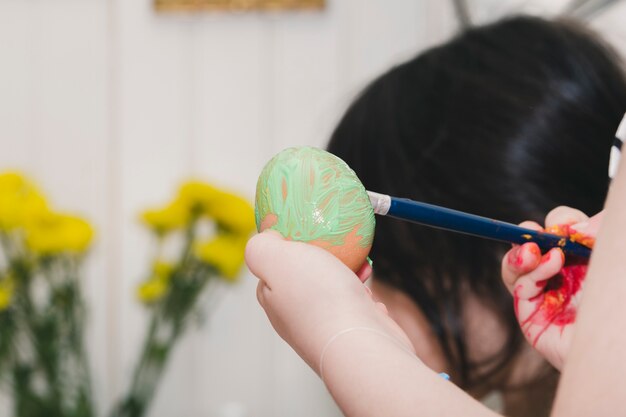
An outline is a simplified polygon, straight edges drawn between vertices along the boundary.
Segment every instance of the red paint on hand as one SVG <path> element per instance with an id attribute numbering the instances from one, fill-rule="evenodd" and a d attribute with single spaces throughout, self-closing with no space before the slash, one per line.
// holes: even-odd
<path id="1" fill-rule="evenodd" d="M 549 279 L 535 282 L 536 286 L 543 289 L 539 294 L 527 301 L 535 304 L 535 308 L 520 324 L 522 330 L 526 331 L 532 327 L 539 328 L 538 332 L 533 331 L 532 343 L 535 345 L 544 332 L 552 325 L 559 326 L 562 330 L 565 326 L 574 322 L 576 318 L 577 306 L 573 301 L 574 297 L 581 289 L 588 267 L 588 259 L 571 258 L 564 260 L 564 265 L 557 275 Z M 569 225 L 557 225 L 546 229 L 547 232 L 573 239 L 574 236 L 578 236 L 576 241 L 589 247 L 593 247 L 594 239 L 589 236 L 585 236 L 570 229 Z M 516 313 L 519 318 L 519 301 L 518 291 L 514 291 L 514 305 Z M 550 252 L 542 257 L 542 263 L 547 262 L 550 258 Z"/>
<path id="2" fill-rule="evenodd" d="M 538 281 L 536 285 L 545 287 L 541 293 L 529 301 L 536 303 L 536 308 L 520 325 L 523 329 L 527 326 L 535 325 L 542 329 L 534 335 L 532 342 L 534 346 L 538 340 L 550 325 L 556 325 L 562 328 L 567 325 L 575 321 L 577 310 L 577 306 L 573 304 L 573 298 L 580 290 L 587 271 L 587 266 L 586 262 L 564 266 L 557 275 L 549 280 Z M 515 304 L 517 308 L 519 302 L 516 296 Z"/>

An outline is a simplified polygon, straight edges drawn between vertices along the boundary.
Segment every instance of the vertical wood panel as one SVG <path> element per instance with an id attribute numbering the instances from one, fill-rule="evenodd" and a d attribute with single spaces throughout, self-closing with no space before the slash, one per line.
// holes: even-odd
<path id="1" fill-rule="evenodd" d="M 405 0 L 394 2 L 394 7 L 389 7 L 389 3 L 383 0 L 373 0 L 368 2 L 365 8 L 360 0 L 335 1 L 334 5 L 342 16 L 342 30 L 340 40 L 342 42 L 341 73 L 340 83 L 346 92 L 351 91 L 353 96 L 375 77 L 381 74 L 395 64 L 403 61 L 413 56 L 424 44 L 419 23 L 423 23 L 426 2 L 417 2 L 409 0 Z M 439 7 L 434 4 L 430 7 Z"/>
<path id="2" fill-rule="evenodd" d="M 106 374 L 106 325 L 107 311 L 102 295 L 106 293 L 105 262 L 107 255 L 102 242 L 106 241 L 106 203 L 103 192 L 107 185 L 106 143 L 107 133 L 105 5 L 103 1 L 66 0 L 61 2 L 39 2 L 35 15 L 39 25 L 38 53 L 39 57 L 34 84 L 38 87 L 36 148 L 33 154 L 36 176 L 58 209 L 76 212 L 86 217 L 96 227 L 97 237 L 85 269 L 85 294 L 89 308 L 87 335 L 97 400 L 102 410 L 107 387 L 103 378 Z"/>
<path id="3" fill-rule="evenodd" d="M 118 30 L 118 77 L 119 87 L 116 111 L 119 127 L 120 205 L 121 229 L 119 233 L 121 249 L 120 269 L 121 283 L 118 289 L 117 335 L 112 335 L 119 343 L 118 373 L 111 382 L 118 396 L 128 385 L 146 327 L 146 313 L 135 297 L 136 286 L 148 272 L 154 242 L 149 234 L 138 222 L 138 214 L 149 206 L 161 205 L 171 197 L 179 183 L 187 173 L 190 162 L 189 139 L 190 117 L 188 113 L 190 46 L 190 31 L 184 18 L 155 15 L 151 0 L 118 1 L 113 14 Z M 176 394 L 183 394 L 190 385 L 182 383 L 174 394 L 165 390 L 158 391 L 159 400 L 153 410 L 152 416 L 190 415 L 188 404 L 176 398 Z"/>
<path id="4" fill-rule="evenodd" d="M 34 124 L 36 97 L 36 89 L 33 82 L 36 69 L 37 50 L 35 43 L 38 31 L 36 22 L 32 20 L 34 7 L 33 3 L 15 0 L 0 2 L 0 55 L 2 59 L 0 67 L 0 143 L 2 151 L 0 155 L 0 170 L 11 169 L 24 169 L 29 166 L 29 156 L 33 150 L 35 133 Z"/>
<path id="5" fill-rule="evenodd" d="M 271 97 L 273 93 L 269 70 L 271 65 L 272 31 L 271 22 L 261 16 L 253 15 L 234 16 L 216 18 L 199 18 L 194 23 L 197 36 L 195 40 L 195 59 L 192 63 L 196 80 L 193 91 L 194 139 L 194 172 L 226 186 L 233 187 L 252 198 L 254 194 L 256 177 L 266 159 L 273 154 L 272 144 L 274 140 L 269 118 L 272 111 Z"/>
<path id="6" fill-rule="evenodd" d="M 237 192 L 252 201 L 254 197 L 256 178 L 266 160 L 272 155 L 272 133 L 270 124 L 272 85 L 270 81 L 272 38 L 271 21 L 260 14 L 243 15 L 198 16 L 193 23 L 195 32 L 193 69 L 195 82 L 192 96 L 194 175 Z M 188 393 L 190 401 L 194 403 L 194 415 L 208 415 L 267 416 L 276 415 L 274 404 L 268 400 L 274 391 L 272 351 L 273 332 L 255 298 L 256 279 L 247 274 L 236 286 L 224 288 L 206 324 L 189 337 L 190 355 L 186 357 L 188 376 L 193 382 Z"/>
<path id="7" fill-rule="evenodd" d="M 622 23 L 626 21 L 626 2 L 621 2 L 611 7 L 608 11 L 597 16 L 591 21 L 591 26 L 609 41 L 617 50 L 621 56 L 623 61 L 626 62 L 626 26 Z"/>
<path id="8" fill-rule="evenodd" d="M 338 78 L 340 66 L 345 65 L 345 59 L 340 48 L 342 29 L 345 23 L 335 4 L 329 4 L 327 10 L 320 14 L 303 14 L 296 16 L 283 16 L 276 20 L 273 80 L 275 94 L 274 101 L 275 112 L 272 119 L 277 150 L 296 145 L 311 145 L 323 148 L 338 116 L 338 99 L 341 89 Z"/>
<path id="9" fill-rule="evenodd" d="M 30 175 L 41 187 L 55 209 L 77 213 L 87 218 L 96 227 L 100 238 L 106 215 L 104 199 L 100 191 L 106 187 L 106 162 L 102 156 L 106 143 L 106 81 L 105 26 L 104 1 L 61 0 L 53 3 L 42 1 L 25 2 L 7 1 L 0 4 L 0 36 L 2 40 L 2 75 L 0 79 L 0 141 L 1 145 L 0 168 L 15 167 Z M 105 342 L 106 310 L 100 296 L 105 290 L 104 262 L 105 254 L 97 243 L 90 254 L 84 273 L 84 287 L 89 307 L 87 343 L 90 349 L 98 402 L 102 407 L 107 385 L 98 383 L 106 366 Z"/>
<path id="10" fill-rule="evenodd" d="M 444 42 L 455 34 L 459 30 L 457 19 L 451 1 L 426 0 L 420 3 L 422 9 L 419 13 L 419 18 L 418 29 L 420 32 L 420 38 L 422 42 L 422 49 L 426 49 Z"/>

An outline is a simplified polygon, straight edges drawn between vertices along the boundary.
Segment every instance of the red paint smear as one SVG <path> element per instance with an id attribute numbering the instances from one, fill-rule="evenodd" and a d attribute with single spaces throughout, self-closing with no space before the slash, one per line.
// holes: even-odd
<path id="1" fill-rule="evenodd" d="M 550 319 L 553 324 L 562 325 L 570 324 L 575 320 L 576 310 L 571 304 L 572 297 L 580 290 L 587 271 L 588 265 L 584 263 L 579 264 L 564 266 L 556 276 L 549 280 L 544 289 L 542 303 L 540 303 L 538 308 L 543 311 L 543 316 Z"/>
<path id="2" fill-rule="evenodd" d="M 534 346 L 543 333 L 552 325 L 560 326 L 561 330 L 567 325 L 575 321 L 577 311 L 576 306 L 572 305 L 572 299 L 575 295 L 580 290 L 587 271 L 587 263 L 581 263 L 564 266 L 557 275 L 546 282 L 541 282 L 541 285 L 545 285 L 543 292 L 529 301 L 537 301 L 535 312 L 534 310 L 527 319 L 520 323 L 521 327 L 533 325 L 542 326 L 542 328 L 536 335 L 532 342 Z M 516 311 L 519 309 L 516 304 Z"/>
<path id="3" fill-rule="evenodd" d="M 540 261 L 540 264 L 544 264 L 548 262 L 551 258 L 551 253 L 553 252 L 548 252 L 544 255 L 543 255 Z"/>
<path id="4" fill-rule="evenodd" d="M 519 317 L 519 296 L 518 294 L 521 289 L 521 285 L 520 287 L 516 287 L 514 290 L 514 310 L 516 317 Z"/>
<path id="5" fill-rule="evenodd" d="M 541 330 L 536 334 L 532 343 L 535 345 L 543 333 L 552 325 L 560 326 L 562 331 L 565 326 L 575 321 L 577 309 L 572 303 L 572 299 L 580 290 L 588 269 L 588 260 L 584 259 L 573 258 L 567 259 L 564 266 L 555 277 L 546 280 L 535 282 L 538 287 L 544 287 L 542 293 L 529 300 L 536 302 L 536 308 L 520 325 L 521 327 L 533 325 L 542 326 Z M 549 228 L 545 231 L 563 236 L 570 237 L 571 229 L 566 225 L 560 225 Z M 585 240 L 589 247 L 593 247 L 593 238 L 586 236 L 578 242 Z M 516 291 L 514 295 L 514 307 L 517 315 L 519 298 Z"/>

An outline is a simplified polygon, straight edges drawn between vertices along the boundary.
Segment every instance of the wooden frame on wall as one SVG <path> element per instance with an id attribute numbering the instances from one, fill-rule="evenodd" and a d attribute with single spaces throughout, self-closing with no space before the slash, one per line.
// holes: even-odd
<path id="1" fill-rule="evenodd" d="M 297 10 L 301 9 L 318 10 L 323 9 L 325 5 L 325 0 L 154 0 L 155 9 L 158 11 L 254 11 L 277 10 Z"/>

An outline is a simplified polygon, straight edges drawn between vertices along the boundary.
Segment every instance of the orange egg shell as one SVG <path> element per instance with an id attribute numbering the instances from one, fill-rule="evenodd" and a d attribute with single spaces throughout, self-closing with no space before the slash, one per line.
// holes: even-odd
<path id="1" fill-rule="evenodd" d="M 358 244 L 362 238 L 356 234 L 356 230 L 354 230 L 345 237 L 345 243 L 341 245 L 334 245 L 329 242 L 319 239 L 307 242 L 309 244 L 315 245 L 328 251 L 334 255 L 353 271 L 358 272 L 366 261 L 368 255 L 371 249 L 371 245 L 365 246 Z M 277 221 L 277 216 L 274 214 L 268 214 L 263 220 L 260 227 L 261 232 L 273 226 Z M 286 240 L 292 240 L 289 236 Z"/>

